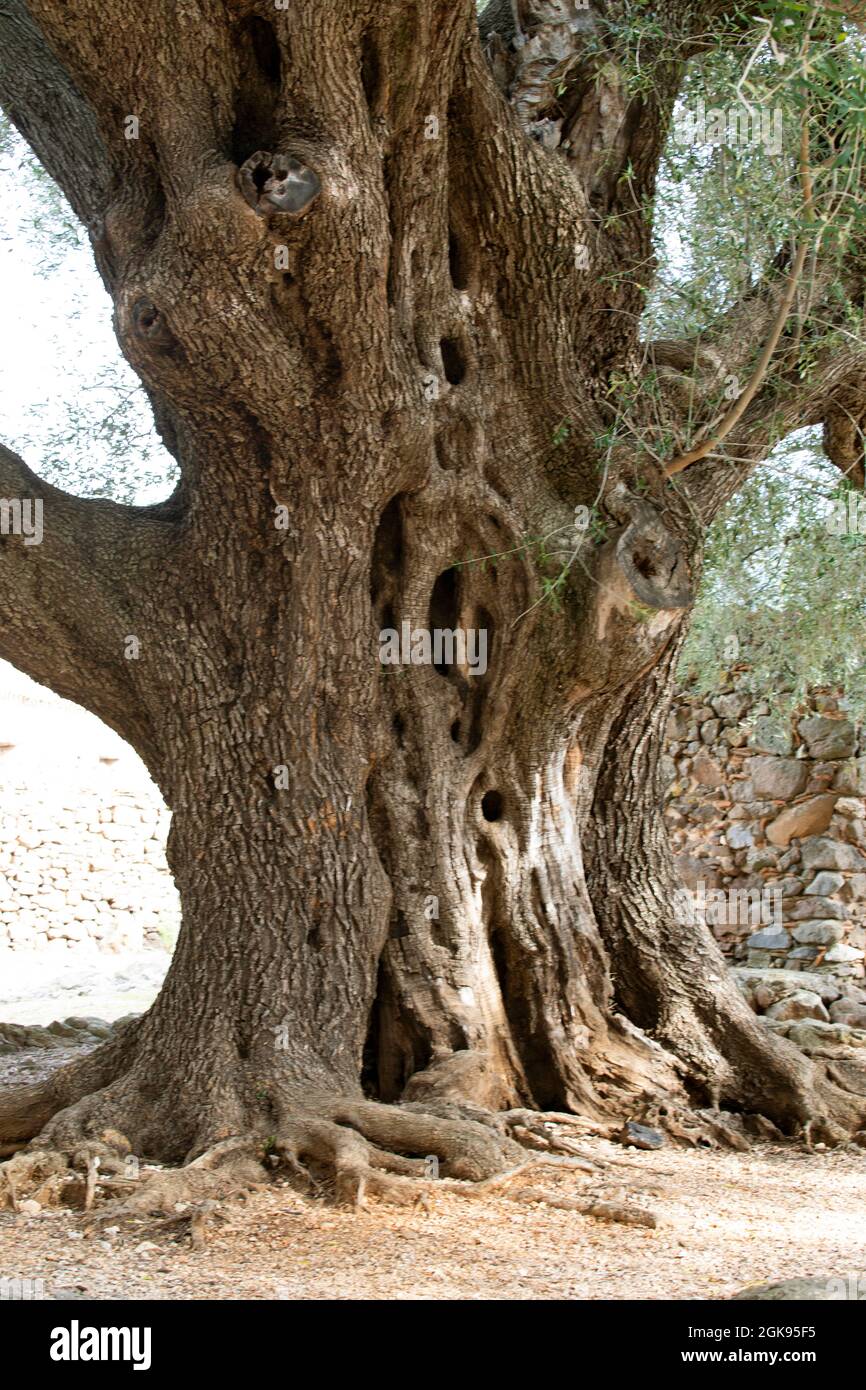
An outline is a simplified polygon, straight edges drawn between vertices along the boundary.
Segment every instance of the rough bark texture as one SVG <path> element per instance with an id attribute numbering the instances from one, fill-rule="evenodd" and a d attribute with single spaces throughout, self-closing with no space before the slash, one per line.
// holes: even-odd
<path id="1" fill-rule="evenodd" d="M 615 1118 L 693 1099 L 763 1110 L 788 1128 L 848 1110 L 791 1047 L 762 1033 L 736 994 L 705 931 L 677 926 L 653 768 L 673 658 L 696 583 L 702 526 L 773 432 L 753 406 L 722 483 L 702 464 L 686 485 L 642 479 L 626 454 L 600 477 L 596 437 L 609 420 L 608 379 L 638 362 L 637 324 L 652 261 L 641 197 L 649 196 L 681 68 L 667 60 L 656 100 L 633 98 L 580 44 L 600 23 L 590 10 L 552 28 L 545 60 L 546 5 L 509 7 L 504 27 L 461 0 L 329 0 L 329 4 L 151 3 L 132 12 L 116 0 L 11 0 L 0 13 L 18 56 L 0 74 L 0 98 L 89 225 L 124 351 L 144 381 L 183 482 L 166 505 L 141 511 L 63 498 L 2 450 L 2 491 L 45 498 L 44 546 L 7 538 L 0 550 L 1 655 L 107 720 L 139 749 L 173 813 L 168 857 L 183 901 L 183 928 L 164 990 L 150 1012 L 94 1056 L 34 1091 L 0 1099 L 0 1142 L 21 1144 L 41 1130 L 60 1146 L 115 1128 L 141 1153 L 178 1160 L 245 1132 L 271 1137 L 289 1162 L 328 1158 L 350 1176 L 377 1163 L 413 1173 L 408 1155 L 440 1154 L 455 1176 L 483 1178 L 514 1162 L 514 1147 L 490 1112 L 538 1107 Z M 412 628 L 485 630 L 489 664 L 483 676 L 454 664 L 382 666 L 379 631 Z M 599 501 L 610 529 L 604 545 L 584 545 L 553 603 L 544 592 L 574 549 L 573 508 Z M 536 82 L 572 43 L 565 123 L 548 139 Z M 661 6 L 685 58 L 690 37 L 726 6 Z M 512 37 L 518 22 L 541 54 L 539 70 Z M 44 105 L 47 78 L 63 85 L 61 107 Z M 666 345 L 683 370 L 689 345 Z"/>

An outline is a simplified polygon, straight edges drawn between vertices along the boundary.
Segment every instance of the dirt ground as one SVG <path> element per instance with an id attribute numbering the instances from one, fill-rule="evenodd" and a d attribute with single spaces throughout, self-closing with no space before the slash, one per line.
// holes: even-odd
<path id="1" fill-rule="evenodd" d="M 31 1217 L 0 1213 L 0 1276 L 44 1280 L 46 1296 L 91 1299 L 323 1299 L 488 1300 L 721 1299 L 753 1283 L 800 1276 L 866 1277 L 866 1151 L 853 1149 L 809 1153 L 794 1147 L 758 1146 L 748 1154 L 677 1150 L 639 1152 L 591 1138 L 583 1148 L 608 1163 L 603 1181 L 572 1172 L 544 1177 L 542 1186 L 561 1195 L 621 1197 L 658 1215 L 657 1229 L 605 1224 L 579 1213 L 495 1198 L 480 1202 L 445 1193 L 433 1195 L 430 1212 L 371 1203 L 365 1212 L 344 1211 L 280 1185 L 223 1206 L 224 1222 L 215 1227 L 205 1250 L 193 1254 L 188 1235 L 155 1220 L 91 1234 L 92 1223 L 84 1216 L 50 1212 Z"/>

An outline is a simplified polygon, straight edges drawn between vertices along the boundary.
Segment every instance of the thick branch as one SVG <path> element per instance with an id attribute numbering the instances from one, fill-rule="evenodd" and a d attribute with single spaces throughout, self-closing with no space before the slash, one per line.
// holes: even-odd
<path id="1" fill-rule="evenodd" d="M 94 113 L 48 45 L 22 0 L 2 0 L 0 7 L 0 104 L 48 171 L 67 196 L 76 214 L 87 224 L 99 219 L 104 209 L 111 176 L 110 163 Z"/>
<path id="2" fill-rule="evenodd" d="M 0 444 L 0 655 L 36 680 L 95 713 L 135 746 L 151 766 L 154 746 L 148 713 L 137 689 L 136 647 L 127 639 L 141 636 L 146 628 L 147 573 L 156 574 L 160 568 L 162 547 L 155 544 L 159 510 L 125 508 L 108 501 L 79 500 L 39 480 L 18 456 Z"/>

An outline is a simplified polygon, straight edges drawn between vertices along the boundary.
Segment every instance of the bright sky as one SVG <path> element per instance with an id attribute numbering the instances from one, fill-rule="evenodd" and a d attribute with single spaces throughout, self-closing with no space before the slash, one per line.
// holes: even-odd
<path id="1" fill-rule="evenodd" d="M 122 359 L 111 325 L 111 304 L 97 273 L 86 237 L 72 230 L 62 235 L 62 222 L 31 173 L 25 145 L 14 135 L 6 146 L 0 143 L 0 301 L 3 330 L 0 334 L 0 440 L 20 453 L 32 470 L 72 492 L 93 495 L 113 491 L 109 480 L 121 478 L 119 464 L 99 432 L 102 422 L 117 408 L 118 390 L 136 392 L 136 378 Z M 152 435 L 148 404 L 140 391 L 125 419 L 142 435 L 133 447 L 123 448 L 125 490 L 117 499 L 146 504 L 168 495 L 173 464 Z M 42 694 L 27 678 L 0 661 L 0 698 L 8 692 Z M 91 733 L 115 737 L 95 720 L 61 701 L 64 730 L 74 715 L 92 721 Z M 52 723 L 44 707 L 39 709 L 41 726 Z M 53 723 L 60 719 L 52 706 Z"/>
<path id="2" fill-rule="evenodd" d="M 173 466 L 151 433 L 151 418 L 143 392 L 135 395 L 137 380 L 122 358 L 111 326 L 111 305 L 95 267 L 86 236 L 73 228 L 72 213 L 66 212 L 67 231 L 64 235 L 62 205 L 55 206 L 34 176 L 24 143 L 14 133 L 0 153 L 0 299 L 4 326 L 0 338 L 0 440 L 15 448 L 32 468 L 52 482 L 87 496 L 113 491 L 110 479 L 120 480 L 121 470 L 101 433 L 106 418 L 117 408 L 118 394 L 131 393 L 134 402 L 125 420 L 141 438 L 137 445 L 123 450 L 126 491 L 117 499 L 146 503 L 158 500 L 170 492 L 169 471 Z"/>

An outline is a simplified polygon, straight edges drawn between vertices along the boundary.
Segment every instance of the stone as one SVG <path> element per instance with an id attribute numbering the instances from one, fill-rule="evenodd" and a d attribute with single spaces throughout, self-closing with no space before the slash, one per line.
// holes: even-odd
<path id="1" fill-rule="evenodd" d="M 747 941 L 747 946 L 757 950 L 780 951 L 787 951 L 791 945 L 789 934 L 784 929 L 768 926 L 751 935 Z"/>
<path id="2" fill-rule="evenodd" d="M 804 896 L 785 908 L 786 919 L 796 921 L 808 919 L 834 919 L 840 921 L 847 921 L 850 914 L 844 905 L 834 899 Z"/>
<path id="3" fill-rule="evenodd" d="M 806 764 L 802 760 L 778 757 L 754 757 L 750 762 L 748 772 L 754 787 L 756 798 L 787 801 L 793 800 L 804 790 L 808 776 Z"/>
<path id="4" fill-rule="evenodd" d="M 853 1003 L 849 1000 L 839 1000 L 830 1005 L 829 1016 L 832 1021 L 854 1028 L 866 1030 L 866 1005 Z"/>
<path id="5" fill-rule="evenodd" d="M 705 749 L 701 748 L 694 758 L 692 769 L 692 774 L 700 785 L 713 788 L 723 786 L 724 778 L 720 764 L 714 760 Z"/>
<path id="6" fill-rule="evenodd" d="M 656 1150 L 662 1148 L 665 1142 L 663 1135 L 656 1130 L 629 1120 L 620 1132 L 619 1139 L 624 1145 L 646 1150 Z"/>
<path id="7" fill-rule="evenodd" d="M 807 989 L 816 993 L 826 1005 L 839 998 L 841 991 L 839 985 L 830 978 L 801 971 L 751 969 L 743 967 L 733 967 L 732 973 L 736 982 L 747 997 L 753 996 L 762 1010 L 768 1007 L 777 1000 L 799 989 Z"/>
<path id="8" fill-rule="evenodd" d="M 747 870 L 753 873 L 765 869 L 775 869 L 777 865 L 778 850 L 773 846 L 756 846 L 747 850 L 745 862 Z"/>
<path id="9" fill-rule="evenodd" d="M 774 845 L 786 847 L 792 838 L 801 838 L 821 834 L 829 827 L 837 797 L 830 793 L 813 797 L 786 809 L 766 827 L 766 838 Z"/>
<path id="10" fill-rule="evenodd" d="M 841 759 L 848 758 L 854 753 L 856 744 L 856 731 L 854 726 L 849 720 L 829 717 L 825 715 L 815 715 L 800 720 L 797 727 L 808 748 L 809 755 L 814 758 Z"/>
<path id="11" fill-rule="evenodd" d="M 710 702 L 715 712 L 720 718 L 736 722 L 743 718 L 750 707 L 751 699 L 748 694 L 742 692 L 722 694 L 712 698 Z"/>
<path id="12" fill-rule="evenodd" d="M 826 921 L 810 921 L 804 922 L 793 928 L 791 935 L 799 945 L 811 944 L 816 945 L 832 945 L 841 940 L 845 933 L 845 928 L 843 923 L 833 920 Z"/>
<path id="13" fill-rule="evenodd" d="M 719 736 L 721 728 L 721 721 L 717 719 L 709 719 L 702 724 L 700 732 L 701 741 L 706 745 L 711 745 L 715 743 Z"/>
<path id="14" fill-rule="evenodd" d="M 745 746 L 748 741 L 748 736 L 743 730 L 736 728 L 728 728 L 723 731 L 722 736 L 724 742 L 731 748 L 739 748 Z"/>
<path id="15" fill-rule="evenodd" d="M 866 858 L 853 846 L 841 843 L 828 837 L 807 838 L 801 845 L 801 861 L 804 869 L 811 870 L 825 869 L 839 871 L 866 870 Z"/>
<path id="16" fill-rule="evenodd" d="M 794 1020 L 808 1018 L 829 1022 L 830 1016 L 819 995 L 808 990 L 799 990 L 771 1005 L 766 1012 L 768 1017 L 781 1020 Z"/>
<path id="17" fill-rule="evenodd" d="M 680 709 L 672 712 L 667 721 L 665 736 L 667 742 L 684 740 L 687 736 L 688 720 L 684 711 Z"/>
<path id="18" fill-rule="evenodd" d="M 827 897 L 838 891 L 846 883 L 843 874 L 826 871 L 820 871 L 803 891 L 805 895 L 814 895 L 822 897 Z M 864 888 L 866 888 L 866 877 L 864 877 Z"/>
<path id="19" fill-rule="evenodd" d="M 842 942 L 838 942 L 825 953 L 824 961 L 831 964 L 836 963 L 863 961 L 864 957 L 864 949 L 848 946 Z"/>
<path id="20" fill-rule="evenodd" d="M 859 796 L 866 795 L 866 757 L 858 757 L 844 762 L 838 767 L 833 784 L 834 789 L 851 796 Z"/>
<path id="21" fill-rule="evenodd" d="M 780 756 L 787 756 L 793 751 L 793 740 L 790 728 L 786 728 L 779 720 L 765 715 L 756 719 L 750 742 L 752 746 L 764 752 Z"/>
<path id="22" fill-rule="evenodd" d="M 754 837 L 753 832 L 747 825 L 732 825 L 726 831 L 725 838 L 727 845 L 734 850 L 747 848 L 754 845 Z"/>
<path id="23" fill-rule="evenodd" d="M 862 799 L 855 797 L 839 797 L 835 807 L 835 813 L 843 816 L 849 819 L 862 819 L 866 814 L 866 808 Z"/>

